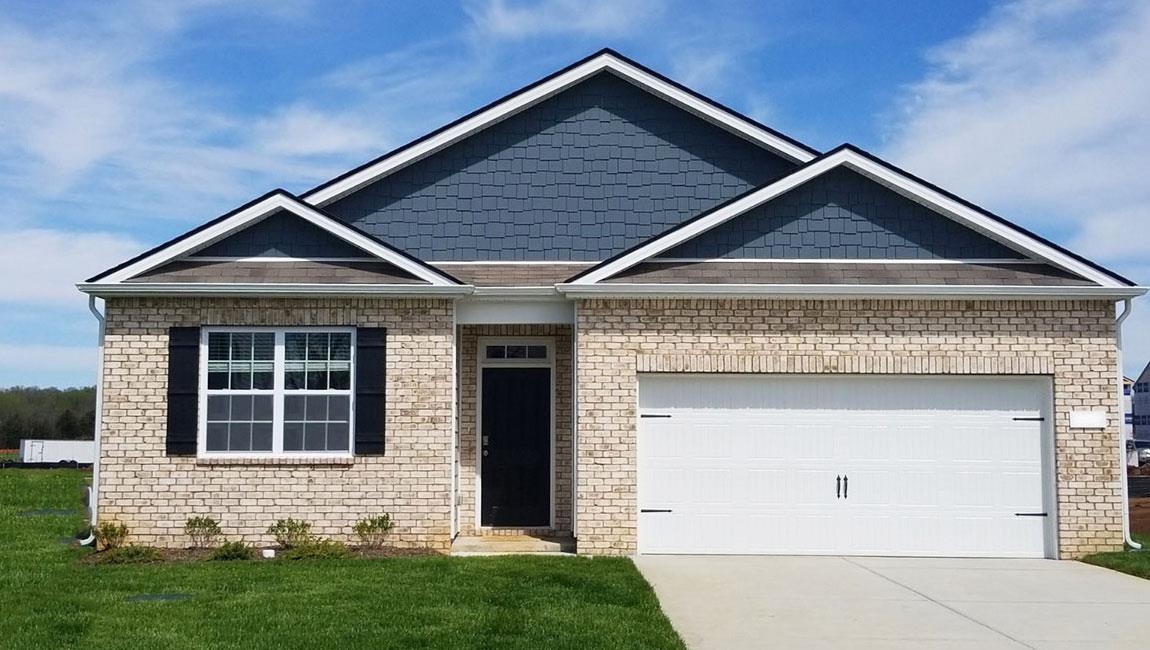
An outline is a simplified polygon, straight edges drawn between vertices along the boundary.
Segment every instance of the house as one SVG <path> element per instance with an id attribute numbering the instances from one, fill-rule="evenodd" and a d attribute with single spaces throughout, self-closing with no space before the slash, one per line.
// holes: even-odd
<path id="1" fill-rule="evenodd" d="M 1132 433 L 1135 441 L 1144 441 L 1150 443 L 1150 364 L 1149 362 L 1140 375 L 1133 383 L 1131 399 Z"/>
<path id="2" fill-rule="evenodd" d="M 1123 424 L 1123 438 L 1126 442 L 1127 456 L 1127 467 L 1139 467 L 1138 452 L 1135 444 L 1133 402 L 1132 398 L 1135 381 L 1129 377 L 1123 376 L 1122 387 L 1122 410 L 1124 415 Z"/>
<path id="3" fill-rule="evenodd" d="M 182 522 L 191 515 L 215 515 L 228 536 L 265 544 L 267 525 L 284 516 L 308 519 L 320 534 L 346 538 L 355 519 L 387 511 L 396 522 L 395 543 L 447 551 L 455 538 L 511 534 L 572 536 L 580 554 L 757 553 L 1065 557 L 1121 548 L 1124 522 L 1116 306 L 1145 292 L 1123 277 L 849 144 L 821 153 L 611 51 L 600 52 L 298 196 L 278 189 L 78 285 L 103 301 L 98 516 L 123 521 L 143 544 L 182 545 Z"/>

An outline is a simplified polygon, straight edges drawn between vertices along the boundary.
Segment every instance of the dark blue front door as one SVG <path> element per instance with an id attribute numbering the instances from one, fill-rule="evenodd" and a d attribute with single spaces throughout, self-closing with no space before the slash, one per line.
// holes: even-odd
<path id="1" fill-rule="evenodd" d="M 514 527 L 547 527 L 550 523 L 550 487 L 551 372 L 549 368 L 490 367 L 482 369 L 482 404 L 481 473 L 482 485 L 481 524 L 485 526 Z"/>

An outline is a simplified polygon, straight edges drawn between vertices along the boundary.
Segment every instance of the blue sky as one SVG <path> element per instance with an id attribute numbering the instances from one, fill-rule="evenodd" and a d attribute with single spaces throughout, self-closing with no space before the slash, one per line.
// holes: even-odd
<path id="1" fill-rule="evenodd" d="M 850 141 L 1142 282 L 1150 283 L 1150 184 L 1144 180 L 1150 158 L 1150 4 L 1136 1 L 1056 0 L 1009 2 L 710 2 L 566 0 L 381 3 L 312 0 L 56 3 L 6 0 L 0 18 L 0 271 L 7 279 L 0 287 L 0 385 L 80 385 L 94 382 L 96 326 L 73 283 L 278 186 L 299 192 L 607 45 L 821 150 Z M 1149 302 L 1127 323 L 1129 373 L 1150 358 Z"/>

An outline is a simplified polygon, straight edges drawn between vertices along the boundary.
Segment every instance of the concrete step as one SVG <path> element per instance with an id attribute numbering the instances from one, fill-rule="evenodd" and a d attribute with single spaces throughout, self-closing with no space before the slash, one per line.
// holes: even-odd
<path id="1" fill-rule="evenodd" d="M 575 540 L 571 537 L 541 537 L 522 535 L 494 535 L 490 536 L 458 536 L 452 546 L 452 554 L 464 556 L 469 555 L 531 554 L 573 554 L 575 550 Z"/>

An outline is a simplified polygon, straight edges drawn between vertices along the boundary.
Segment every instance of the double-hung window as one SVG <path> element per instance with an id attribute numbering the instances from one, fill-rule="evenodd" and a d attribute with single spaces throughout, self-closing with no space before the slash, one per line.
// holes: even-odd
<path id="1" fill-rule="evenodd" d="M 348 455 L 352 453 L 354 330 L 347 328 L 270 329 L 266 328 L 204 328 L 202 335 L 200 453 L 206 455 L 262 456 L 279 455 Z"/>

